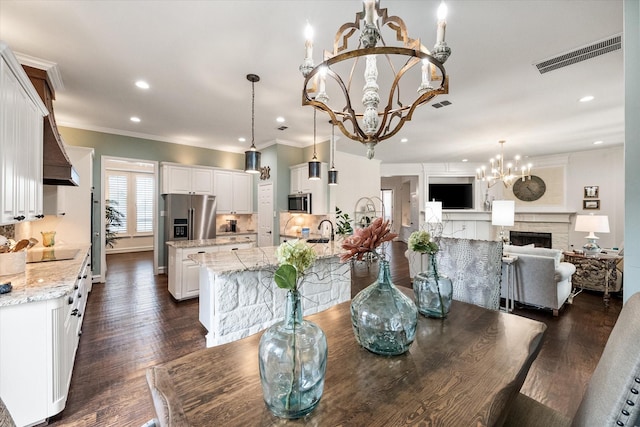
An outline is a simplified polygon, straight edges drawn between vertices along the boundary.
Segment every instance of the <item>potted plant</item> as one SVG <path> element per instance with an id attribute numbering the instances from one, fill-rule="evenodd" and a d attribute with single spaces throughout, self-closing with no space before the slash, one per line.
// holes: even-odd
<path id="1" fill-rule="evenodd" d="M 114 230 L 113 232 L 113 227 L 121 227 L 124 218 L 124 214 L 119 211 L 116 207 L 117 201 L 108 199 L 110 200 L 106 200 L 105 213 L 105 247 L 113 248 L 116 242 L 119 238 Z"/>
<path id="2" fill-rule="evenodd" d="M 337 227 L 336 234 L 341 235 L 350 235 L 353 233 L 353 229 L 351 225 L 351 219 L 348 214 L 343 212 L 336 206 L 335 210 L 336 218 L 336 225 Z"/>

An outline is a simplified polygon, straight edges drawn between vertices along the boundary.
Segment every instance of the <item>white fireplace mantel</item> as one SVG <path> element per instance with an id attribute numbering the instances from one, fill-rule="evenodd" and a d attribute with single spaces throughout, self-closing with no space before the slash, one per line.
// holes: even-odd
<path id="1" fill-rule="evenodd" d="M 572 211 L 515 211 L 514 227 L 504 227 L 508 230 L 552 233 L 552 248 L 567 250 L 569 246 L 569 234 L 572 217 L 577 213 Z M 491 212 L 472 210 L 444 210 L 443 215 L 444 230 L 442 236 L 488 240 L 497 240 L 500 227 L 491 226 Z"/>

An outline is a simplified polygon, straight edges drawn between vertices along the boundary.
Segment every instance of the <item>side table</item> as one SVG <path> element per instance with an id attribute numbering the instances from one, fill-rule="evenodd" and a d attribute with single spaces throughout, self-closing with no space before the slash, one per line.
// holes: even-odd
<path id="1" fill-rule="evenodd" d="M 593 256 L 589 255 L 577 254 L 573 252 L 564 252 L 565 261 L 572 263 L 577 267 L 572 279 L 573 288 L 580 288 L 580 291 L 572 294 L 574 296 L 584 289 L 604 292 L 603 299 L 605 306 L 607 306 L 610 298 L 610 290 L 619 291 L 616 287 L 617 272 L 616 267 L 617 263 L 622 257 L 616 255 L 600 254 Z"/>
<path id="2" fill-rule="evenodd" d="M 509 256 L 502 256 L 502 263 L 505 268 L 506 278 L 504 282 L 506 282 L 506 297 L 504 310 L 507 312 L 513 312 L 515 305 L 515 264 L 518 260 L 518 256 L 513 255 Z"/>

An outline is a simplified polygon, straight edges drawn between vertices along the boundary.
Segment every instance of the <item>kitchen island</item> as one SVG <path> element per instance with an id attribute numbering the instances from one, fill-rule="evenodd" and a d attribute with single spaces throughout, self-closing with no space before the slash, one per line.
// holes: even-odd
<path id="1" fill-rule="evenodd" d="M 28 251 L 36 254 L 43 262 L 27 263 L 25 273 L 1 276 L 2 283 L 10 282 L 13 288 L 10 293 L 0 295 L 0 394 L 18 426 L 35 425 L 62 411 L 65 407 L 88 294 L 91 288 L 90 245 L 84 244 L 71 247 L 59 247 L 39 249 L 35 248 Z M 72 259 L 61 260 L 55 256 L 66 250 L 78 251 Z"/>
<path id="2" fill-rule="evenodd" d="M 275 254 L 277 247 L 260 247 L 226 252 L 193 254 L 188 257 L 200 265 L 200 286 L 199 319 L 207 330 L 206 345 L 210 347 L 237 340 L 259 332 L 284 317 L 284 308 L 287 291 L 277 287 L 273 279 L 278 263 Z M 349 301 L 351 292 L 350 263 L 340 263 L 339 256 L 344 250 L 338 245 L 333 243 L 313 244 L 317 257 L 315 264 L 310 268 L 300 289 L 304 315 L 320 312 L 342 302 Z"/>
<path id="3" fill-rule="evenodd" d="M 250 248 L 255 246 L 257 235 L 253 233 L 222 233 L 217 237 L 212 239 L 167 241 L 168 253 L 168 290 L 176 300 L 198 297 L 200 292 L 199 279 L 199 265 L 191 260 L 188 256 L 198 253 L 211 253 Z"/>

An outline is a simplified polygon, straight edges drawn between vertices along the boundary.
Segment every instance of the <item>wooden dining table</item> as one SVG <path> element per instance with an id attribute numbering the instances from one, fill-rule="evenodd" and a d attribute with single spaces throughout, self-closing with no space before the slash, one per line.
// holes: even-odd
<path id="1" fill-rule="evenodd" d="M 306 318 L 321 326 L 326 334 L 329 346 L 324 392 L 318 406 L 303 419 L 287 420 L 273 416 L 264 403 L 260 381 L 257 352 L 261 333 L 230 343 L 198 351 L 148 369 L 147 377 L 158 418 L 169 420 L 171 426 L 367 426 L 500 426 L 540 349 L 546 325 L 540 322 L 507 313 L 490 310 L 454 300 L 449 316 L 443 320 L 419 316 L 416 337 L 408 352 L 400 356 L 386 357 L 371 353 L 358 345 L 353 334 L 348 301 Z"/>

